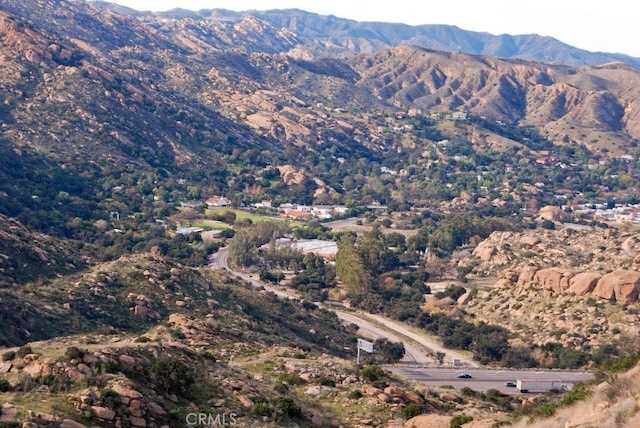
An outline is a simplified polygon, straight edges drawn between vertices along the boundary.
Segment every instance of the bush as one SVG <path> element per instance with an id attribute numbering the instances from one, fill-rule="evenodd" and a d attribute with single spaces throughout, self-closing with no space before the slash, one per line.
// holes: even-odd
<path id="1" fill-rule="evenodd" d="M 302 417 L 302 409 L 292 398 L 288 397 L 279 397 L 276 401 L 276 411 L 279 419 L 284 418 L 298 418 Z"/>
<path id="2" fill-rule="evenodd" d="M 154 362 L 150 369 L 155 384 L 163 393 L 185 394 L 189 388 L 195 381 L 195 375 L 192 369 L 178 359 L 173 357 L 159 359 Z"/>
<path id="3" fill-rule="evenodd" d="M 67 348 L 65 352 L 65 356 L 69 358 L 71 360 L 81 360 L 87 351 L 79 349 L 80 348 L 73 346 L 71 346 Z"/>
<path id="4" fill-rule="evenodd" d="M 151 341 L 152 340 L 145 336 L 139 336 L 133 341 L 136 343 L 146 343 Z"/>
<path id="5" fill-rule="evenodd" d="M 301 385 L 305 383 L 305 381 L 296 373 L 284 373 L 280 375 L 279 375 L 278 379 L 281 383 L 285 383 L 291 386 Z"/>
<path id="6" fill-rule="evenodd" d="M 427 408 L 422 404 L 414 403 L 410 403 L 405 407 L 401 410 L 401 414 L 402 418 L 406 419 L 410 419 L 414 417 L 427 412 Z"/>
<path id="7" fill-rule="evenodd" d="M 0 379 L 0 392 L 8 392 L 12 390 L 12 389 L 11 385 L 9 381 L 5 379 Z"/>
<path id="8" fill-rule="evenodd" d="M 555 230 L 555 223 L 552 221 L 545 219 L 540 223 L 541 228 L 549 230 Z"/>
<path id="9" fill-rule="evenodd" d="M 321 377 L 316 380 L 316 384 L 318 384 L 324 386 L 335 387 L 336 385 L 334 379 L 333 379 L 329 377 Z"/>
<path id="10" fill-rule="evenodd" d="M 267 401 L 262 397 L 258 397 L 255 402 L 255 404 L 251 411 L 258 416 L 271 417 L 273 413 L 273 409 L 269 405 Z"/>
<path id="11" fill-rule="evenodd" d="M 2 356 L 2 361 L 10 361 L 14 359 L 16 355 L 16 352 L 14 351 L 6 351 Z"/>
<path id="12" fill-rule="evenodd" d="M 120 403 L 120 394 L 110 388 L 100 389 L 100 397 L 102 402 L 104 406 L 112 409 L 116 409 Z"/>
<path id="13" fill-rule="evenodd" d="M 450 422 L 450 428 L 459 428 L 463 425 L 473 420 L 473 417 L 464 414 L 461 414 L 453 416 Z"/>
<path id="14" fill-rule="evenodd" d="M 373 382 L 372 381 L 372 386 L 374 386 L 374 387 L 382 390 L 388 386 L 388 384 L 386 381 L 382 380 L 377 380 Z"/>
<path id="15" fill-rule="evenodd" d="M 186 335 L 180 330 L 178 329 L 174 329 L 170 331 L 171 336 L 175 339 L 180 340 L 186 339 Z"/>
<path id="16" fill-rule="evenodd" d="M 475 397 L 477 394 L 478 393 L 474 390 L 466 386 L 460 389 L 460 393 L 464 396 L 471 397 Z"/>
<path id="17" fill-rule="evenodd" d="M 30 345 L 23 345 L 22 347 L 21 345 L 16 353 L 16 355 L 20 358 L 24 358 L 26 355 L 34 353 Z"/>
<path id="18" fill-rule="evenodd" d="M 384 377 L 384 370 L 380 366 L 373 364 L 375 365 L 367 365 L 363 367 L 360 371 L 360 377 L 367 381 L 372 382 L 380 380 Z"/>
<path id="19" fill-rule="evenodd" d="M 466 289 L 463 287 L 454 285 L 450 285 L 452 286 L 447 287 L 444 291 L 438 292 L 433 296 L 438 299 L 442 299 L 447 297 L 451 297 L 455 301 L 464 294 L 466 293 Z"/>
<path id="20" fill-rule="evenodd" d="M 404 357 L 405 351 L 404 344 L 401 342 L 392 342 L 385 338 L 386 339 L 377 339 L 374 343 L 374 348 L 376 351 L 376 356 L 381 362 L 386 363 L 395 363 Z"/>
<path id="21" fill-rule="evenodd" d="M 362 392 L 358 389 L 351 391 L 348 394 L 348 398 L 353 399 L 357 399 L 355 400 L 362 398 L 363 396 Z"/>

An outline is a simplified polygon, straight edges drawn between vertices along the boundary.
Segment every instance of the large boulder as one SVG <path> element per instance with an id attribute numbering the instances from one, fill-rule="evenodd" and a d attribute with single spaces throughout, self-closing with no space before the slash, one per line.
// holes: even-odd
<path id="1" fill-rule="evenodd" d="M 624 304 L 630 304 L 637 303 L 640 292 L 640 272 L 625 270 L 618 270 L 601 277 L 593 291 L 593 295 L 600 298 Z"/>
<path id="2" fill-rule="evenodd" d="M 517 285 L 520 288 L 527 288 L 531 286 L 534 281 L 535 275 L 538 269 L 534 267 L 526 267 L 521 270 L 518 278 Z"/>
<path id="3" fill-rule="evenodd" d="M 559 207 L 555 206 L 546 206 L 539 209 L 539 218 L 551 221 L 565 222 L 570 220 L 571 216 Z"/>
<path id="4" fill-rule="evenodd" d="M 519 242 L 520 244 L 532 247 L 540 243 L 541 241 L 539 237 L 528 235 L 522 235 L 524 236 L 520 237 Z"/>
<path id="5" fill-rule="evenodd" d="M 362 394 L 369 397 L 374 397 L 383 392 L 383 391 L 378 388 L 374 387 L 375 386 L 368 384 L 366 384 L 362 386 L 361 391 Z"/>
<path id="6" fill-rule="evenodd" d="M 472 254 L 478 258 L 483 261 L 490 261 L 493 256 L 497 253 L 497 249 L 489 243 L 485 244 L 481 243 L 481 244 L 477 246 L 474 250 Z"/>
<path id="7" fill-rule="evenodd" d="M 80 423 L 70 419 L 63 419 L 61 423 L 60 424 L 60 428 L 86 428 L 86 425 Z"/>
<path id="8" fill-rule="evenodd" d="M 423 414 L 414 417 L 406 421 L 403 426 L 406 428 L 449 428 L 451 421 L 452 417 L 450 416 L 430 414 Z"/>
<path id="9" fill-rule="evenodd" d="M 96 417 L 103 420 L 107 421 L 111 421 L 115 420 L 116 412 L 108 408 L 99 406 L 92 406 L 92 409 Z"/>
<path id="10" fill-rule="evenodd" d="M 542 288 L 550 291 L 554 294 L 560 294 L 569 288 L 569 280 L 573 275 L 573 273 L 564 269 L 558 268 L 547 268 L 545 269 L 541 269 L 536 272 L 534 276 L 534 281 Z"/>
<path id="11" fill-rule="evenodd" d="M 569 289 L 572 294 L 579 296 L 583 296 L 593 292 L 598 282 L 602 276 L 600 273 L 594 272 L 583 272 L 575 275 L 569 280 Z"/>

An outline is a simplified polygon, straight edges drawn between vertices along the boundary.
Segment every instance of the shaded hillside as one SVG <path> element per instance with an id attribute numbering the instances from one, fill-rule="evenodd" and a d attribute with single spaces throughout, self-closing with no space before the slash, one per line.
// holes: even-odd
<path id="1" fill-rule="evenodd" d="M 80 242 L 67 240 L 60 240 L 44 234 L 33 232 L 17 221 L 0 214 L 0 290 L 4 288 L 8 290 L 17 288 L 20 283 L 49 279 L 59 275 L 72 273 L 87 267 L 96 260 L 91 256 L 96 253 L 95 248 Z"/>
<path id="2" fill-rule="evenodd" d="M 142 331 L 166 321 L 170 313 L 181 313 L 204 319 L 207 314 L 214 314 L 215 318 L 225 320 L 225 334 L 265 344 L 282 343 L 289 340 L 292 345 L 307 348 L 320 348 L 340 354 L 348 341 L 339 321 L 332 313 L 290 301 L 280 302 L 275 295 L 251 290 L 220 272 L 201 272 L 155 254 L 144 254 L 125 256 L 113 262 L 95 265 L 88 271 L 56 279 L 45 285 L 34 284 L 0 289 L 1 322 L 4 327 L 0 333 L 0 346 L 10 346 L 74 333 L 107 332 L 133 333 Z M 318 334 L 311 334 L 308 330 L 314 330 Z"/>

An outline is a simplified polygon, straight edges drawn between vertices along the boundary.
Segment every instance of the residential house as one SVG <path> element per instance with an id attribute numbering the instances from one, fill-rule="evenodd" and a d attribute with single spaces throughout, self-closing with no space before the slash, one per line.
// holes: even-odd
<path id="1" fill-rule="evenodd" d="M 311 216 L 310 212 L 306 211 L 289 211 L 282 214 L 282 217 L 295 220 L 306 220 Z"/>
<path id="2" fill-rule="evenodd" d="M 178 227 L 176 230 L 177 233 L 183 235 L 188 235 L 202 232 L 206 229 L 204 229 L 200 227 Z"/>
<path id="3" fill-rule="evenodd" d="M 209 207 L 226 207 L 231 205 L 231 200 L 223 196 L 214 196 L 209 198 L 206 202 Z"/>

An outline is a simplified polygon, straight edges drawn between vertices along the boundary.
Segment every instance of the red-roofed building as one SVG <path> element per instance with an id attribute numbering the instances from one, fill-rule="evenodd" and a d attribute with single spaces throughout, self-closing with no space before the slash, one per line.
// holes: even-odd
<path id="1" fill-rule="evenodd" d="M 311 215 L 309 212 L 305 211 L 290 211 L 283 214 L 282 213 L 282 217 L 297 220 L 304 220 L 308 219 Z"/>

